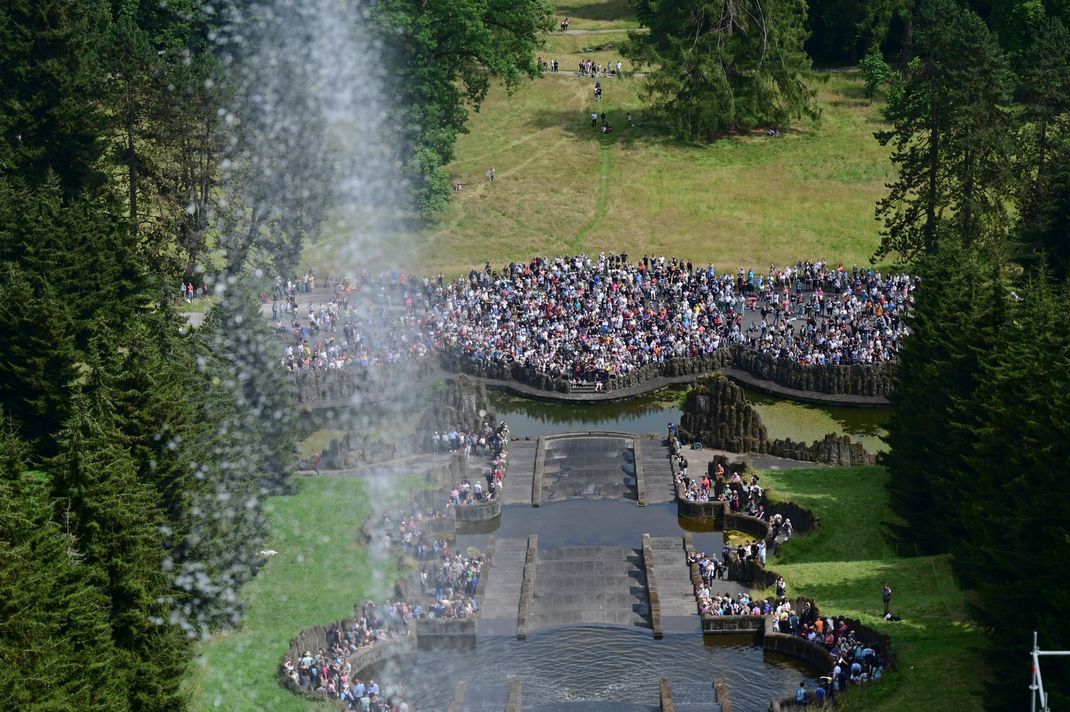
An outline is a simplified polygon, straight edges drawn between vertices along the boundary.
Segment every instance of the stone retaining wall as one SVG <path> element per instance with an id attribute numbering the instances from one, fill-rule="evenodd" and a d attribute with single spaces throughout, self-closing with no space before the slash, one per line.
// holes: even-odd
<path id="1" fill-rule="evenodd" d="M 495 497 L 494 499 L 487 501 L 464 504 L 458 504 L 453 507 L 455 519 L 459 522 L 467 522 L 491 520 L 500 516 L 502 504 L 499 497 Z"/>
<path id="2" fill-rule="evenodd" d="M 734 368 L 789 389 L 833 395 L 887 397 L 894 387 L 896 364 L 888 363 L 845 366 L 831 365 L 825 366 L 803 365 L 738 346 L 725 348 L 701 358 L 680 358 L 645 365 L 625 375 L 610 377 L 603 386 L 605 392 L 634 387 L 659 377 L 699 376 L 727 368 Z M 493 363 L 482 365 L 457 352 L 440 352 L 436 356 L 405 363 L 400 374 L 396 365 L 388 374 L 377 369 L 357 368 L 301 371 L 294 374 L 295 393 L 298 404 L 318 402 L 343 403 L 358 392 L 379 393 L 387 386 L 431 378 L 439 367 L 445 371 L 496 380 L 514 381 L 548 393 L 572 393 L 574 388 L 568 379 L 554 377 L 517 364 L 506 365 Z"/>
<path id="3" fill-rule="evenodd" d="M 379 641 L 369 646 L 363 647 L 350 654 L 348 660 L 352 667 L 352 674 L 354 678 L 362 676 L 362 671 L 389 659 L 415 653 L 417 646 L 417 632 L 411 629 L 407 636 Z M 295 663 L 304 651 L 316 651 L 327 646 L 327 633 L 330 626 L 315 626 L 301 631 L 292 641 L 286 657 Z M 317 697 L 286 678 L 280 666 L 279 679 L 283 685 L 294 692 L 309 697 Z M 354 621 L 342 621 L 343 625 Z"/>
<path id="4" fill-rule="evenodd" d="M 426 640 L 448 638 L 468 638 L 474 640 L 476 631 L 476 617 L 460 619 L 454 618 L 432 619 L 417 619 L 415 628 L 418 640 L 422 642 Z"/>

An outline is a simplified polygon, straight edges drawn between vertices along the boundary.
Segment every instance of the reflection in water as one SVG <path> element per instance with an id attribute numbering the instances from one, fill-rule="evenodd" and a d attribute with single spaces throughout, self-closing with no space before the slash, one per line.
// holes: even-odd
<path id="1" fill-rule="evenodd" d="M 684 388 L 671 388 L 629 401 L 586 405 L 578 404 L 555 404 L 532 401 L 495 392 L 488 394 L 499 417 L 507 422 L 513 435 L 517 437 L 535 436 L 571 430 L 599 430 L 663 434 L 669 422 L 679 422 Z M 853 439 L 861 441 L 869 452 L 883 451 L 886 445 L 880 440 L 890 413 L 887 408 L 846 408 L 806 404 L 745 390 L 748 401 L 755 406 L 771 438 L 790 438 L 795 441 L 812 442 L 831 432 L 850 435 Z"/>
<path id="2" fill-rule="evenodd" d="M 669 422 L 678 422 L 682 396 L 686 391 L 680 388 L 669 388 L 661 391 L 621 402 L 586 404 L 556 404 L 534 401 L 511 396 L 498 392 L 488 392 L 489 399 L 498 417 L 508 423 L 512 435 L 516 437 L 534 436 L 572 430 L 599 430 L 663 434 Z"/>
<path id="3" fill-rule="evenodd" d="M 868 452 L 881 452 L 887 448 L 880 438 L 886 433 L 885 428 L 890 415 L 889 408 L 850 408 L 813 405 L 782 399 L 752 391 L 745 391 L 748 400 L 758 412 L 770 438 L 790 438 L 795 441 L 811 442 L 822 438 L 829 433 L 849 434 L 854 440 L 862 442 Z"/>
<path id="4" fill-rule="evenodd" d="M 474 646 L 431 647 L 397 662 L 400 669 L 370 670 L 371 676 L 406 680 L 406 697 L 421 709 L 444 709 L 458 681 L 467 680 L 466 710 L 503 709 L 511 679 L 521 680 L 524 709 L 557 710 L 579 702 L 617 703 L 604 709 L 657 709 L 660 677 L 668 677 L 671 683 L 677 705 L 701 705 L 714 710 L 713 680 L 725 679 L 735 710 L 766 710 L 770 699 L 788 697 L 803 678 L 811 688 L 815 683 L 812 672 L 791 660 L 763 654 L 752 637 L 703 637 L 697 634 L 666 634 L 663 640 L 654 640 L 649 630 L 579 626 L 531 634 L 521 642 L 512 637 L 480 637 Z"/>

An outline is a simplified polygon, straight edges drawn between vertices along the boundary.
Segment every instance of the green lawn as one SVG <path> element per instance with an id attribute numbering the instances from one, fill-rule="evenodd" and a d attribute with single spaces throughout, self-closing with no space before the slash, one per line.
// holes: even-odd
<path id="1" fill-rule="evenodd" d="M 789 594 L 813 597 L 823 612 L 856 618 L 891 635 L 899 666 L 878 683 L 857 689 L 849 695 L 847 709 L 912 712 L 936 705 L 934 709 L 973 711 L 981 708 L 983 669 L 977 649 L 984 644 L 982 634 L 966 617 L 964 593 L 954 584 L 947 557 L 899 557 L 882 536 L 881 522 L 893 520 L 884 488 L 887 476 L 883 468 L 867 467 L 764 472 L 762 478 L 774 498 L 793 501 L 814 511 L 822 520 L 816 532 L 791 540 L 768 565 L 786 578 Z M 890 624 L 882 620 L 881 588 L 886 581 L 893 587 L 893 610 L 904 620 Z"/>
<path id="2" fill-rule="evenodd" d="M 312 704 L 281 687 L 274 676 L 291 640 L 302 628 L 333 622 L 352 615 L 354 603 L 370 598 L 380 599 L 390 594 L 397 572 L 392 561 L 374 561 L 366 547 L 358 543 L 358 530 L 367 516 L 369 488 L 363 480 L 347 478 L 299 478 L 297 495 L 273 498 L 267 503 L 272 529 L 267 547 L 279 552 L 241 592 L 247 603 L 247 614 L 240 629 L 222 634 L 199 645 L 187 684 L 192 696 L 192 710 L 331 710 L 333 706 Z M 397 496 L 407 496 L 410 483 L 404 483 Z"/>
<path id="3" fill-rule="evenodd" d="M 569 31 L 586 30 L 599 30 L 625 28 L 638 28 L 639 24 L 635 17 L 631 0 L 558 0 L 555 4 L 556 28 L 565 17 L 570 19 Z"/>
<path id="4" fill-rule="evenodd" d="M 862 99 L 862 81 L 856 73 L 832 73 L 818 86 L 823 115 L 819 123 L 805 122 L 777 139 L 762 133 L 726 138 L 706 147 L 669 140 L 648 118 L 638 94 L 638 79 L 602 79 L 604 99 L 595 104 L 592 79 L 551 75 L 526 84 L 513 94 L 493 89 L 480 112 L 471 114 L 471 133 L 458 139 L 456 160 L 449 166 L 452 181 L 466 186 L 432 227 L 390 241 L 416 271 L 460 274 L 489 260 L 496 266 L 534 256 L 606 251 L 675 255 L 716 264 L 719 268 L 758 267 L 819 258 L 849 264 L 865 264 L 880 241 L 873 209 L 893 174 L 885 152 L 871 135 L 881 124 L 879 106 Z M 326 234 L 304 254 L 304 265 L 336 272 L 340 234 Z M 616 132 L 607 137 L 590 125 L 590 111 L 605 111 Z M 572 67 L 583 52 L 558 56 L 564 68 Z M 632 112 L 637 128 L 626 127 L 625 112 Z M 485 173 L 492 164 L 498 175 L 491 185 Z"/>

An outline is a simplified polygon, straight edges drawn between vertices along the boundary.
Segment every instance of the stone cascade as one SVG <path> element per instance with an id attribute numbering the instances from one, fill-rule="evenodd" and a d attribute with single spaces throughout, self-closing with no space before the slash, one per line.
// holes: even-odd
<path id="1" fill-rule="evenodd" d="M 484 571 L 481 580 L 481 585 L 485 585 L 481 605 L 478 630 L 481 635 L 512 635 L 516 631 L 527 548 L 527 539 L 517 538 L 501 538 L 494 541 L 493 552 L 488 569 Z"/>
<path id="2" fill-rule="evenodd" d="M 537 440 L 518 440 L 509 442 L 509 456 L 507 476 L 505 481 L 501 499 L 504 505 L 517 504 L 531 504 L 536 452 L 538 444 Z"/>
<path id="3" fill-rule="evenodd" d="M 649 628 L 649 606 L 641 550 L 631 548 L 589 546 L 580 546 L 539 551 L 530 623 L 531 631 L 562 625 L 619 625 Z"/>
<path id="4" fill-rule="evenodd" d="M 641 442 L 641 452 L 639 458 L 642 465 L 647 503 L 654 504 L 672 502 L 675 497 L 672 466 L 669 447 L 661 441 L 652 439 L 646 439 Z"/>
<path id="5" fill-rule="evenodd" d="M 648 569 L 652 566 L 656 573 L 658 594 L 663 618 L 678 617 L 689 617 L 693 619 L 689 631 L 694 629 L 694 622 L 697 618 L 697 606 L 689 567 L 686 561 L 686 552 L 683 537 L 650 537 L 649 542 L 654 561 L 647 563 Z"/>

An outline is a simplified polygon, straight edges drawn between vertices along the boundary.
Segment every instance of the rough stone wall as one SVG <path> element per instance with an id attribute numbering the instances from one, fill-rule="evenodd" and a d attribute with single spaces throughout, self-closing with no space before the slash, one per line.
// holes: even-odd
<path id="1" fill-rule="evenodd" d="M 780 457 L 838 465 L 876 465 L 876 455 L 867 452 L 861 443 L 853 441 L 846 435 L 833 434 L 826 434 L 823 439 L 809 444 L 794 442 L 790 439 L 777 439 L 768 444 L 767 453 Z"/>
<path id="2" fill-rule="evenodd" d="M 794 442 L 790 439 L 770 440 L 758 413 L 747 401 L 743 390 L 724 376 L 718 374 L 698 380 L 689 395 L 681 419 L 680 430 L 686 439 L 701 441 L 705 446 L 736 452 L 768 453 L 779 457 L 837 465 L 864 465 L 876 463 L 876 455 L 866 452 L 861 443 L 854 442 L 846 435 L 827 434 L 823 439 L 809 444 Z M 715 463 L 711 463 L 711 476 Z"/>
<path id="3" fill-rule="evenodd" d="M 487 420 L 494 422 L 494 414 L 488 399 L 485 385 L 480 381 L 471 379 L 462 375 L 449 381 L 444 388 L 435 392 L 430 405 L 420 420 L 418 432 L 429 434 L 435 431 L 444 432 L 452 428 L 472 432 L 478 431 Z"/>
<path id="4" fill-rule="evenodd" d="M 724 376 L 719 374 L 699 380 L 689 394 L 680 423 L 680 430 L 687 439 L 701 441 L 705 446 L 736 452 L 766 452 L 768 444 L 767 432 L 756 410 L 747 403 L 743 390 Z"/>

